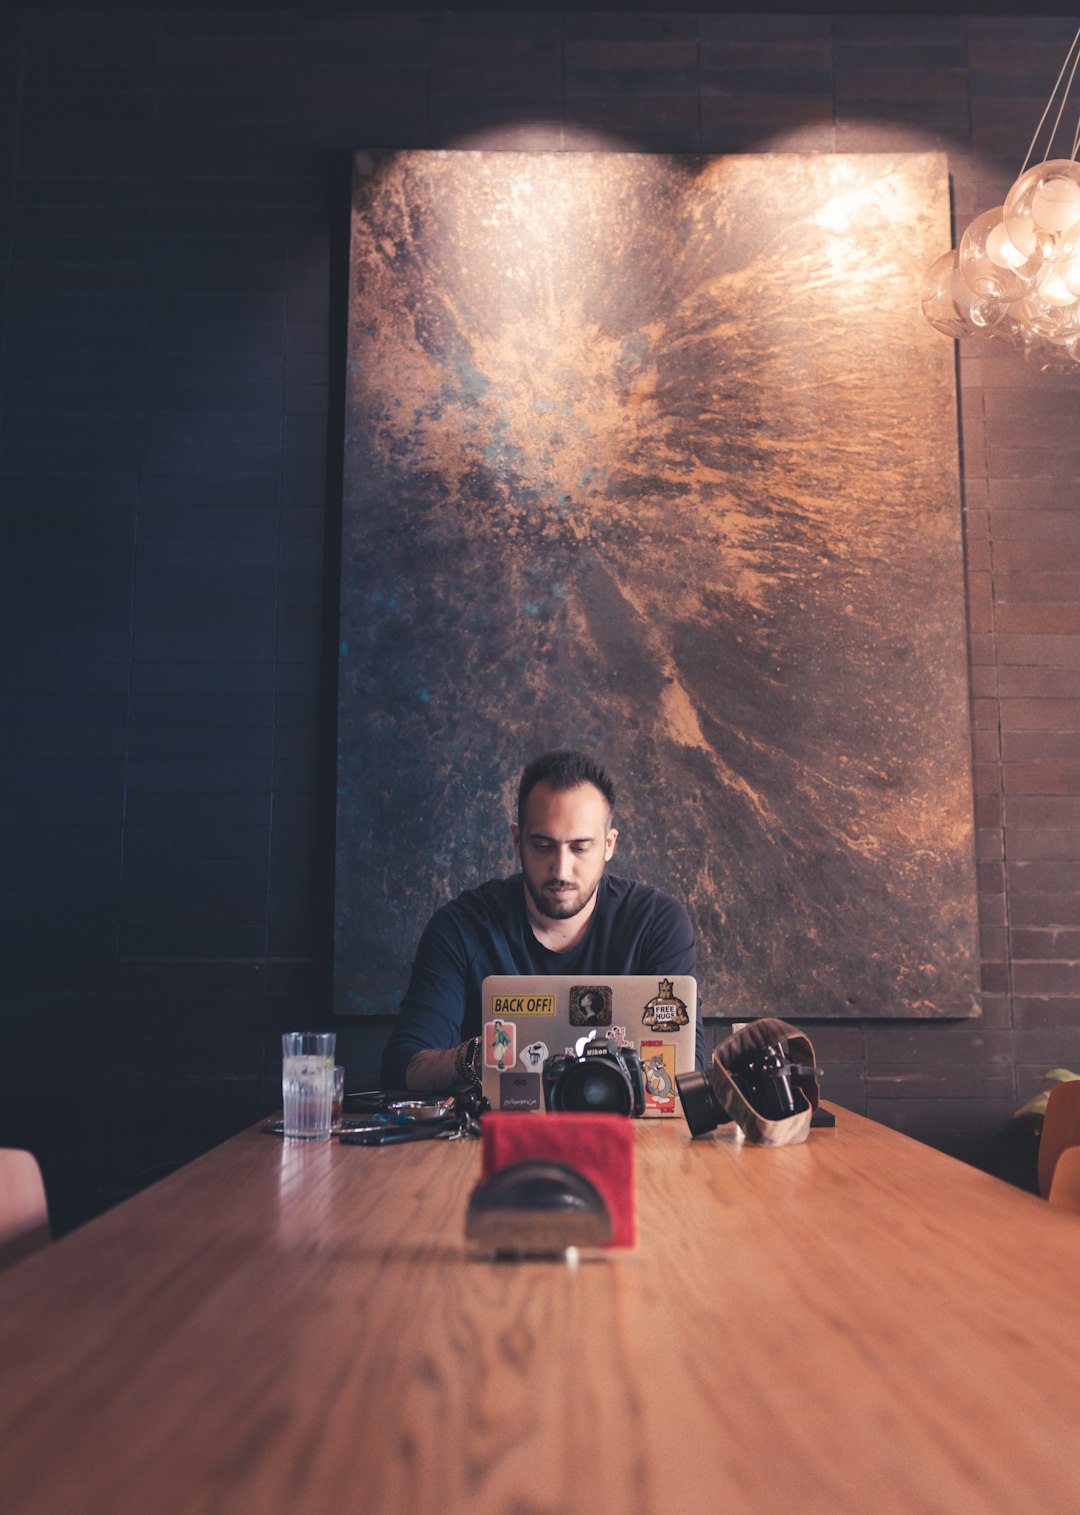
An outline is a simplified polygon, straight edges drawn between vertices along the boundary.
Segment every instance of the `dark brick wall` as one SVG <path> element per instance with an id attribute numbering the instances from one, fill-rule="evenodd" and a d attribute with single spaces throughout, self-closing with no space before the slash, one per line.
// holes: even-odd
<path id="1" fill-rule="evenodd" d="M 355 145 L 724 152 L 944 149 L 949 155 L 959 222 L 1003 199 L 1073 32 L 1071 20 L 533 13 L 310 15 L 300 10 L 0 9 L 0 260 L 4 305 L 0 367 L 0 839 L 2 843 L 0 1140 L 40 1152 L 61 1228 L 257 1117 L 275 1103 L 275 1039 L 283 1025 L 327 1020 L 331 902 L 335 649 L 349 159 Z M 823 1026 L 814 1032 L 835 1098 L 997 1171 L 1023 1178 L 1030 1153 L 1009 1131 L 1010 1112 L 1053 1063 L 1080 1064 L 1080 627 L 1078 382 L 1037 377 L 1010 354 L 963 351 L 960 373 L 985 1014 L 978 1023 Z M 340 1025 L 351 1085 L 371 1080 L 384 1026 Z"/>

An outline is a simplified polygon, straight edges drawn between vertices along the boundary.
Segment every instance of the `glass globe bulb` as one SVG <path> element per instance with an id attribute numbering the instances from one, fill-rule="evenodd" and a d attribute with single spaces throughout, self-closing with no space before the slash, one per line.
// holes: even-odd
<path id="1" fill-rule="evenodd" d="M 1037 336 L 1048 339 L 1064 338 L 1080 333 L 1080 299 L 1065 305 L 1056 304 L 1044 298 L 1042 290 L 1036 289 L 1021 302 L 1016 313 L 1021 321 Z"/>
<path id="2" fill-rule="evenodd" d="M 1041 259 L 1043 254 L 1039 230 L 1028 215 L 1009 215 L 1007 209 L 1003 207 L 1003 218 L 1002 222 L 1003 232 L 1010 242 L 1025 259 Z"/>
<path id="3" fill-rule="evenodd" d="M 1015 300 L 1029 287 L 1034 271 L 1027 269 L 1028 261 L 1005 234 L 1002 222 L 1003 207 L 999 206 L 985 212 L 973 220 L 964 233 L 958 248 L 958 266 L 965 281 L 977 295 L 994 300 Z M 989 251 L 992 238 L 997 257 Z"/>
<path id="4" fill-rule="evenodd" d="M 1066 265 L 1052 263 L 1044 266 L 1036 278 L 1035 284 L 1040 298 L 1049 304 L 1059 307 L 1069 307 L 1077 301 L 1077 294 L 1069 288 L 1064 277 L 1065 266 L 1072 268 L 1072 264 Z"/>
<path id="5" fill-rule="evenodd" d="M 987 334 L 999 324 L 1006 314 L 1007 306 L 1004 301 L 988 296 L 978 296 L 966 306 L 966 319 L 979 333 Z"/>
<path id="6" fill-rule="evenodd" d="M 949 337 L 958 338 L 968 333 L 959 318 L 954 304 L 952 291 L 954 276 L 958 271 L 957 252 L 950 250 L 937 258 L 925 274 L 921 292 L 921 303 L 924 316 L 934 329 Z"/>
<path id="7" fill-rule="evenodd" d="M 1064 177 L 1052 177 L 1043 182 L 1033 194 L 1031 209 L 1032 216 L 1036 223 L 1046 229 L 1055 232 L 1065 231 L 1080 220 L 1080 185 Z"/>
<path id="8" fill-rule="evenodd" d="M 983 331 L 1004 317 L 1006 310 L 1006 302 L 975 293 L 960 274 L 958 252 L 950 250 L 937 259 L 924 276 L 922 291 L 922 310 L 929 324 L 946 336 L 957 338 L 976 334 Z"/>
<path id="9" fill-rule="evenodd" d="M 1011 239 L 1023 250 L 1022 232 L 1011 225 L 1013 221 L 1029 222 L 1045 257 L 1058 258 L 1071 254 L 1080 242 L 1080 164 L 1072 160 L 1057 159 L 1037 164 L 1020 175 L 1006 196 L 1003 219 L 1007 225 Z"/>
<path id="10" fill-rule="evenodd" d="M 1027 260 L 1026 256 L 1011 240 L 1003 222 L 999 220 L 986 237 L 986 255 L 997 267 L 1014 271 L 1019 270 Z"/>
<path id="11" fill-rule="evenodd" d="M 1006 216 L 1002 223 L 1004 234 L 1008 241 L 1025 258 L 1018 271 L 1030 284 L 1047 261 L 1052 261 L 1056 253 L 1056 245 L 1054 235 L 1036 225 L 1029 215 L 1019 216 Z"/>

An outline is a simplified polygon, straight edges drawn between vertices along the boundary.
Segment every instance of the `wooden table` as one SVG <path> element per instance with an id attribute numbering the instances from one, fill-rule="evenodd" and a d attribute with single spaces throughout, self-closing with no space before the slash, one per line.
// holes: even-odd
<path id="1" fill-rule="evenodd" d="M 288 1144 L 252 1129 L 0 1278 L 0 1509 L 7 1515 L 322 1515 L 328 1512 L 549 1515 L 804 1515 L 809 1512 L 1059 1515 L 1080 1510 L 1080 1220 L 842 1109 L 835 1131 L 814 1131 L 806 1145 L 769 1151 L 717 1137 L 691 1142 L 682 1122 L 636 1122 L 641 1246 L 599 1262 L 499 1264 L 471 1259 L 463 1239 L 463 1211 L 479 1166 L 477 1142 L 434 1143 L 384 1149 Z"/>

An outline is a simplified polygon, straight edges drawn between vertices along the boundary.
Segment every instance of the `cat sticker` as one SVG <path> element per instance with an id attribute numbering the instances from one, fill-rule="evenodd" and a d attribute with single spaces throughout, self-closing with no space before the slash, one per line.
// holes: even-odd
<path id="1" fill-rule="evenodd" d="M 642 1040 L 639 1048 L 645 1084 L 645 1114 L 673 1115 L 675 1111 L 675 1048 L 670 1044 L 658 1041 Z"/>

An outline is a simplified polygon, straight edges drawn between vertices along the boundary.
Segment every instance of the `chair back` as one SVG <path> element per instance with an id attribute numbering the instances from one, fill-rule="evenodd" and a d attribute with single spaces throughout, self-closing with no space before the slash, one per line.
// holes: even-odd
<path id="1" fill-rule="evenodd" d="M 39 1166 L 32 1154 L 22 1150 L 0 1148 L 0 1270 L 48 1244 L 50 1236 L 46 1195 Z"/>
<path id="2" fill-rule="evenodd" d="M 1080 1146 L 1071 1146 L 1062 1151 L 1055 1166 L 1048 1196 L 1049 1203 L 1080 1215 Z"/>
<path id="3" fill-rule="evenodd" d="M 1067 1147 L 1080 1145 L 1080 1080 L 1071 1080 L 1056 1085 L 1050 1093 L 1039 1144 L 1038 1159 L 1038 1190 L 1044 1199 L 1048 1197 L 1055 1167 L 1060 1155 Z"/>

